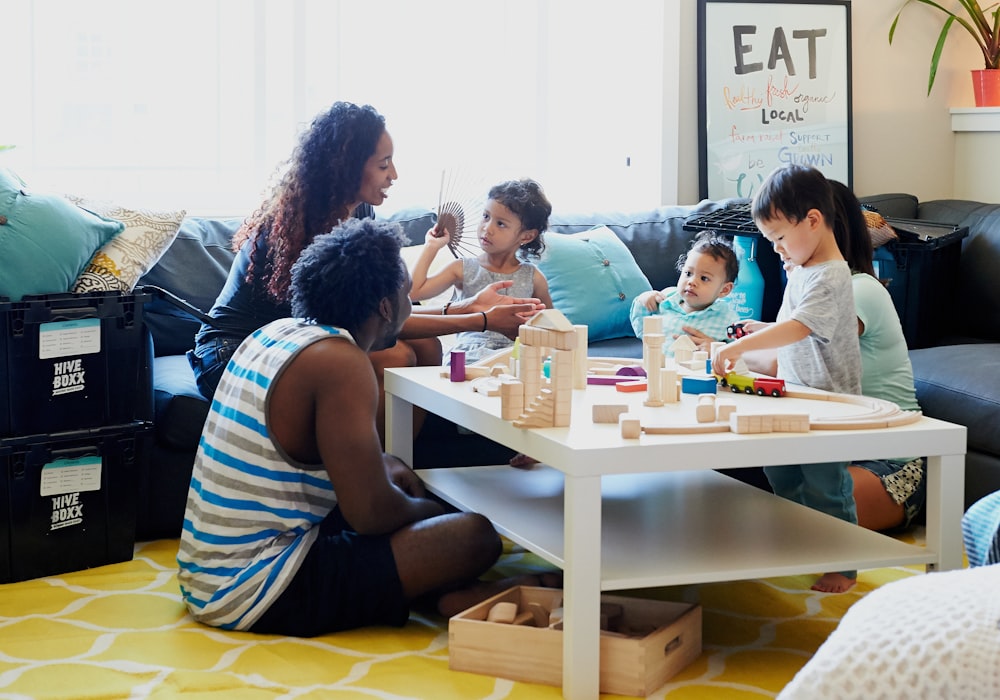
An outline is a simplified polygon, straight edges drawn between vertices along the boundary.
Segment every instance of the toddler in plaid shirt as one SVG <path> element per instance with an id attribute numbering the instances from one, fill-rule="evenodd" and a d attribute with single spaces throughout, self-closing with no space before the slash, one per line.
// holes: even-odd
<path id="1" fill-rule="evenodd" d="M 677 285 L 658 291 L 654 290 L 641 294 L 633 300 L 630 312 L 630 320 L 636 336 L 641 338 L 643 334 L 643 318 L 657 313 L 663 317 L 663 332 L 667 338 L 666 352 L 674 339 L 690 328 L 700 332 L 691 338 L 700 349 L 707 350 L 712 340 L 723 341 L 727 339 L 727 327 L 741 319 L 725 298 L 733 289 L 739 270 L 738 258 L 730 243 L 711 231 L 703 231 L 694 240 L 689 251 L 678 259 L 677 265 L 680 275 Z"/>

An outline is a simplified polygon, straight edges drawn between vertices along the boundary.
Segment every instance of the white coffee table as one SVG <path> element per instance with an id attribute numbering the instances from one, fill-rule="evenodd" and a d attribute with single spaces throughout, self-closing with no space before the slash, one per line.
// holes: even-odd
<path id="1" fill-rule="evenodd" d="M 473 391 L 469 383 L 453 383 L 440 377 L 440 367 L 386 370 L 387 450 L 412 464 L 412 406 L 420 406 L 470 430 L 540 460 L 543 464 L 532 470 L 517 470 L 506 465 L 419 470 L 429 489 L 457 507 L 487 515 L 502 534 L 564 570 L 563 696 L 572 699 L 599 697 L 599 608 L 601 591 L 925 563 L 928 570 L 963 567 L 960 521 L 963 510 L 965 427 L 928 418 L 890 429 L 812 431 L 807 433 L 643 435 L 637 440 L 623 439 L 617 425 L 592 423 L 592 404 L 626 403 L 648 424 L 693 423 L 694 397 L 658 409 L 642 406 L 645 393 L 625 394 L 608 385 L 574 391 L 571 426 L 565 428 L 521 429 L 500 418 L 500 399 Z M 795 504 L 718 473 L 714 469 L 927 455 L 926 546 L 910 545 Z M 735 401 L 740 412 L 806 411 L 814 415 L 856 411 L 858 407 L 824 401 L 719 394 Z"/>

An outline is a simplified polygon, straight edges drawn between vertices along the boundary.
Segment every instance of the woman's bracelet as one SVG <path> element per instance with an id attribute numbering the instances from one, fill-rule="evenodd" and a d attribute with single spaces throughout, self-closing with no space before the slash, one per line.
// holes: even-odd
<path id="1" fill-rule="evenodd" d="M 447 315 L 452 302 L 449 301 L 443 306 L 442 311 L 442 315 Z"/>
<path id="2" fill-rule="evenodd" d="M 483 328 L 483 332 L 487 331 L 488 323 L 487 315 L 486 312 L 479 312 L 482 314 L 483 318 L 484 325 Z"/>

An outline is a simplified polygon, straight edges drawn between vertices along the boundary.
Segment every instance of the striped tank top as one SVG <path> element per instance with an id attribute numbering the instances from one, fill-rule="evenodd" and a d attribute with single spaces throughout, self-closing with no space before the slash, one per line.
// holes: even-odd
<path id="1" fill-rule="evenodd" d="M 281 319 L 264 326 L 244 341 L 229 362 L 212 402 L 194 464 L 178 555 L 180 589 L 191 616 L 203 623 L 225 629 L 244 630 L 249 628 L 288 585 L 318 535 L 318 526 L 337 504 L 335 494 L 323 465 L 308 465 L 292 462 L 273 442 L 265 420 L 271 383 L 302 349 L 319 340 L 337 336 L 353 343 L 350 333 L 338 328 L 305 323 L 296 319 Z"/>

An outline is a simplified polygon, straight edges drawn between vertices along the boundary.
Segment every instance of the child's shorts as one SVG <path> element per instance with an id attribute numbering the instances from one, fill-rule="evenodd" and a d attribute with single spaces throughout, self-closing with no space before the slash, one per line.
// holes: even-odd
<path id="1" fill-rule="evenodd" d="M 402 627 L 409 619 L 409 604 L 404 595 L 388 535 L 360 535 L 349 528 L 338 507 L 321 524 L 320 533 L 290 584 L 251 628 L 251 632 L 303 637 L 310 637 L 343 630 L 382 625 Z"/>
<path id="2" fill-rule="evenodd" d="M 901 527 L 908 527 L 923 508 L 926 500 L 926 473 L 923 457 L 912 459 L 895 459 L 855 461 L 851 463 L 872 473 L 878 477 L 894 502 L 904 506 L 904 519 Z"/>

